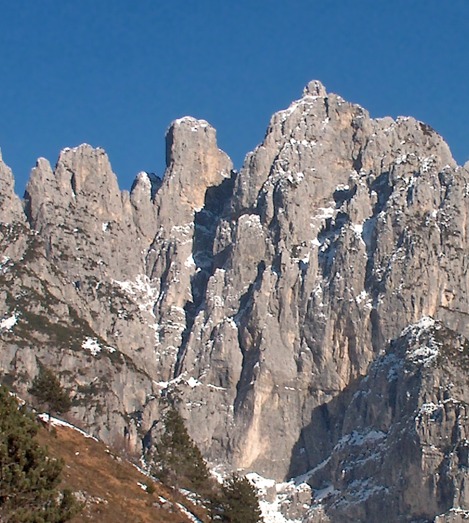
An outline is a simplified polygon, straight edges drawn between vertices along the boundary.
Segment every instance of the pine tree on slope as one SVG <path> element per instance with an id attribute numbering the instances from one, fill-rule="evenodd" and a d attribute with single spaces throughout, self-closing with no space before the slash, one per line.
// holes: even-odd
<path id="1" fill-rule="evenodd" d="M 19 408 L 17 400 L 9 394 L 5 388 L 0 386 L 0 522 L 5 523 L 63 523 L 70 520 L 81 508 L 69 491 L 59 491 L 58 486 L 63 465 L 61 461 L 49 458 L 45 450 L 34 440 L 38 427 L 32 417 L 23 407 Z"/>
<path id="2" fill-rule="evenodd" d="M 59 380 L 52 370 L 40 364 L 39 373 L 35 378 L 29 391 L 37 399 L 40 404 L 45 406 L 50 420 L 51 414 L 63 414 L 70 410 L 71 404 L 70 396 L 69 395 L 62 386 Z"/>

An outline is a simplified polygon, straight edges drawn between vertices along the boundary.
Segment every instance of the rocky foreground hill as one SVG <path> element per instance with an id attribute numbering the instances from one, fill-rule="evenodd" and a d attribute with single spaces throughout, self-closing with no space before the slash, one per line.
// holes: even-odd
<path id="1" fill-rule="evenodd" d="M 281 507 L 285 517 L 305 522 L 457 522 L 469 518 L 469 427 L 467 408 L 469 401 L 469 256 L 469 165 L 458 167 L 443 139 L 429 126 L 412 118 L 372 119 L 365 109 L 328 92 L 315 80 L 304 89 L 303 97 L 272 117 L 262 143 L 247 156 L 241 172 L 235 172 L 228 156 L 217 147 L 215 130 L 205 121 L 186 117 L 172 123 L 167 134 L 167 168 L 163 178 L 140 172 L 130 192 L 120 190 L 105 151 L 85 145 L 62 151 L 54 168 L 42 157 L 32 171 L 23 202 L 15 195 L 12 171 L 0 160 L 0 379 L 25 396 L 40 363 L 55 369 L 64 384 L 74 390 L 72 415 L 76 423 L 108 443 L 140 451 L 151 444 L 165 398 L 176 398 L 190 433 L 211 464 L 256 473 L 279 481 L 297 477 L 309 487 L 296 489 Z"/>

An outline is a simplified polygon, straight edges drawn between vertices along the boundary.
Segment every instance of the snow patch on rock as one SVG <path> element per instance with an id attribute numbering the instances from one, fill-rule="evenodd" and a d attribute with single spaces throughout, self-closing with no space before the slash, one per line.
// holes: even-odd
<path id="1" fill-rule="evenodd" d="M 144 273 L 136 276 L 135 281 L 123 281 L 113 280 L 113 283 L 117 285 L 131 298 L 134 303 L 136 303 L 140 310 L 145 311 L 154 316 L 153 307 L 158 297 L 158 289 L 153 286 L 151 281 Z"/>
<path id="2" fill-rule="evenodd" d="M 0 321 L 0 331 L 8 331 L 12 329 L 16 324 L 18 320 L 18 316 L 14 313 L 12 316 L 5 318 Z"/>
<path id="3" fill-rule="evenodd" d="M 102 347 L 99 342 L 96 338 L 87 337 L 82 344 L 82 348 L 89 351 L 93 356 L 97 356 L 103 349 L 110 353 L 112 353 L 116 351 L 115 347 L 107 346 Z"/>

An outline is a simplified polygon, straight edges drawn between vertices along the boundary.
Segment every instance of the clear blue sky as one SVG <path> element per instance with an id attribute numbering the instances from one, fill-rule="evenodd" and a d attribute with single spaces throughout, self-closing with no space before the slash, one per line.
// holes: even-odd
<path id="1" fill-rule="evenodd" d="M 205 119 L 217 128 L 219 144 L 240 168 L 246 153 L 261 142 L 271 114 L 298 98 L 309 79 L 320 79 L 329 90 L 367 108 L 373 117 L 411 115 L 433 126 L 447 140 L 459 164 L 469 160 L 469 0 L 352 0 L 135 0 L 3 0 L 0 15 L 0 143 L 5 161 L 13 168 L 20 195 L 37 157 L 44 156 L 54 165 L 60 149 L 85 142 L 106 148 L 122 189 L 128 189 L 140 169 L 163 173 L 165 165 L 164 133 L 172 120 L 186 114 Z"/>

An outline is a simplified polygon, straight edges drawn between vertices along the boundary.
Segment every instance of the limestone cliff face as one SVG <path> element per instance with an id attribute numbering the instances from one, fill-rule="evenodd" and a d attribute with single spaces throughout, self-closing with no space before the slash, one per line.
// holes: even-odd
<path id="1" fill-rule="evenodd" d="M 2 246 L 0 253 L 0 271 L 4 272 L 8 266 L 16 260 L 20 259 L 24 252 L 27 237 L 31 234 L 24 214 L 22 205 L 20 200 L 14 191 L 14 181 L 12 171 L 3 161 L 0 149 L 0 242 Z M 0 303 L 0 308 L 4 310 L 4 305 Z"/>
<path id="2" fill-rule="evenodd" d="M 48 255 L 75 281 L 81 281 L 89 277 L 97 279 L 112 277 L 117 280 L 123 280 L 142 272 L 143 264 L 141 237 L 133 219 L 132 207 L 128 193 L 121 193 L 106 154 L 102 149 L 95 149 L 85 144 L 73 149 L 66 149 L 61 152 L 56 166 L 53 171 L 46 159 L 39 159 L 36 166 L 32 171 L 25 195 L 27 214 L 32 227 L 47 241 Z"/>
<path id="3" fill-rule="evenodd" d="M 3 224 L 8 224 L 14 222 L 24 223 L 25 219 L 20 201 L 14 191 L 14 181 L 12 171 L 4 162 L 0 150 L 0 219 Z"/>
<path id="4" fill-rule="evenodd" d="M 138 293 L 142 298 L 153 295 L 145 274 L 145 256 L 151 240 L 146 232 L 141 230 L 140 210 L 146 210 L 150 223 L 155 213 L 151 200 L 151 180 L 141 174 L 135 186 L 135 198 L 130 198 L 128 192 L 121 192 L 107 156 L 103 150 L 84 144 L 76 148 L 63 150 L 53 171 L 46 159 L 39 159 L 26 188 L 25 199 L 26 213 L 32 228 L 37 231 L 45 246 L 45 256 L 68 279 L 69 299 L 74 304 L 76 295 L 88 305 L 78 305 L 78 315 L 90 324 L 96 333 L 127 354 L 140 366 L 156 371 L 154 339 L 154 332 L 151 328 L 151 317 L 144 303 L 136 304 L 123 289 L 128 281 L 134 284 L 129 292 Z M 141 193 L 146 190 L 147 197 L 143 203 Z"/>
<path id="5" fill-rule="evenodd" d="M 366 110 L 330 93 L 316 80 L 307 85 L 301 98 L 272 117 L 263 142 L 247 156 L 243 168 L 236 174 L 228 157 L 217 147 L 215 130 L 205 121 L 186 117 L 172 123 L 167 134 L 167 168 L 162 180 L 151 174 L 139 173 L 130 193 L 120 190 L 105 152 L 87 145 L 62 151 L 55 168 L 40 158 L 26 189 L 24 212 L 14 192 L 11 172 L 0 162 L 0 215 L 4 232 L 2 248 L 11 252 L 3 270 L 2 368 L 9 380 L 21 375 L 24 390 L 36 371 L 35 355 L 54 366 L 65 365 L 69 383 L 80 389 L 74 415 L 108 440 L 129 435 L 136 449 L 143 438 L 147 442 L 159 414 L 159 398 L 175 397 L 186 419 L 189 431 L 210 461 L 280 479 L 315 469 L 330 456 L 329 483 L 342 492 L 353 479 L 340 480 L 340 471 L 332 466 L 340 457 L 339 441 L 358 413 L 348 404 L 359 387 L 367 387 L 383 353 L 407 326 L 429 316 L 438 321 L 442 331 L 469 338 L 468 317 L 468 168 L 457 166 L 442 138 L 430 127 L 411 118 L 372 120 Z M 445 496 L 436 488 L 430 493 L 441 497 L 430 507 L 434 516 L 466 502 Z M 420 404 L 417 399 L 407 409 L 397 410 L 379 430 L 387 434 Z M 324 516 L 340 522 L 344 513 L 332 503 L 320 505 Z M 57 335 L 54 324 L 77 334 L 78 346 Z M 26 340 L 23 330 L 35 314 L 34 340 Z M 395 510 L 404 511 L 407 501 L 393 490 Z M 431 465 L 422 466 L 420 488 L 425 490 Z M 103 374 L 107 386 L 98 392 L 89 385 Z M 355 517 L 362 518 L 371 505 L 361 502 Z M 402 395 L 409 385 L 404 375 L 397 380 Z M 35 300 L 17 301 L 23 287 Z M 98 398 L 96 408 L 86 411 L 83 405 Z M 406 362 L 406 353 L 396 349 L 395 358 Z M 90 366 L 90 352 L 102 355 Z M 449 372 L 437 375 L 443 386 Z M 416 384 L 417 397 L 427 385 Z M 330 488 L 315 482 L 314 489 Z M 47 350 L 37 349 L 41 339 Z M 41 316 L 52 319 L 40 325 Z"/>
<path id="6" fill-rule="evenodd" d="M 175 378 L 179 371 L 179 363 L 185 352 L 194 314 L 200 304 L 208 276 L 211 270 L 211 259 L 210 240 L 216 213 L 212 212 L 211 195 L 223 190 L 226 181 L 230 180 L 232 168 L 231 160 L 217 147 L 215 130 L 206 122 L 186 117 L 172 123 L 167 134 L 167 168 L 161 187 L 155 197 L 157 216 L 155 235 L 146 259 L 146 271 L 152 282 L 157 282 L 157 291 L 153 309 L 156 320 L 155 333 L 165 380 Z"/>
<path id="7" fill-rule="evenodd" d="M 1 310 L 6 323 L 1 333 L 5 347 L 1 360 L 7 381 L 23 376 L 16 388 L 26 395 L 27 384 L 37 372 L 38 361 L 59 369 L 65 381 L 76 390 L 74 414 L 93 433 L 120 445 L 125 433 L 135 451 L 142 450 L 141 440 L 158 417 L 159 397 L 166 381 L 175 377 L 179 351 L 183 352 L 182 337 L 201 298 L 193 294 L 194 280 L 203 282 L 207 276 L 205 235 L 211 235 L 211 212 L 217 212 L 217 187 L 230 179 L 232 166 L 230 160 L 217 148 L 215 130 L 205 122 L 185 118 L 174 123 L 168 131 L 168 167 L 163 183 L 153 174 L 139 173 L 130 193 L 120 191 L 106 153 L 86 144 L 62 151 L 53 170 L 46 159 L 39 159 L 26 188 L 24 213 L 19 199 L 14 195 L 11 171 L 1 163 L 2 187 L 2 273 L 5 290 Z M 193 236 L 194 224 L 206 220 L 207 224 Z M 182 167 L 192 164 L 191 173 Z M 216 195 L 205 194 L 212 188 Z"/>
<path id="8" fill-rule="evenodd" d="M 312 410 L 332 399 L 366 371 L 371 361 L 405 326 L 427 314 L 443 319 L 450 327 L 462 329 L 466 306 L 467 279 L 464 246 L 467 242 L 466 221 L 468 199 L 464 196 L 468 171 L 457 167 L 441 137 L 427 126 L 410 118 L 372 120 L 364 109 L 327 92 L 318 82 L 310 83 L 302 98 L 272 118 L 264 142 L 248 157 L 235 183 L 231 204 L 219 224 L 214 242 L 215 270 L 208 283 L 204 309 L 196 317 L 183 369 L 202 383 L 224 388 L 211 394 L 222 396 L 213 402 L 227 409 L 220 421 L 232 420 L 233 428 L 224 444 L 231 449 L 235 465 L 282 477 L 298 461 L 304 469 L 316 465 L 315 449 L 297 449 L 303 454 L 291 456 L 297 437 L 289 427 L 304 426 Z M 205 434 L 207 452 L 219 453 L 213 443 L 216 427 L 212 436 Z M 193 433 L 202 423 L 196 409 L 192 409 Z M 215 371 L 212 366 L 214 358 L 222 364 Z"/>
<path id="9" fill-rule="evenodd" d="M 469 343 L 467 339 L 429 318 L 424 318 L 417 323 L 405 329 L 400 337 L 393 341 L 386 352 L 374 361 L 366 378 L 356 384 L 354 394 L 340 417 L 335 417 L 336 429 L 329 432 L 331 447 L 330 453 L 309 475 L 309 481 L 313 488 L 313 507 L 305 521 L 320 521 L 324 508 L 331 521 L 383 521 L 388 522 L 427 521 L 457 521 L 467 515 L 468 417 L 468 384 L 467 371 Z M 311 423 L 319 422 L 324 413 L 314 412 Z"/>

